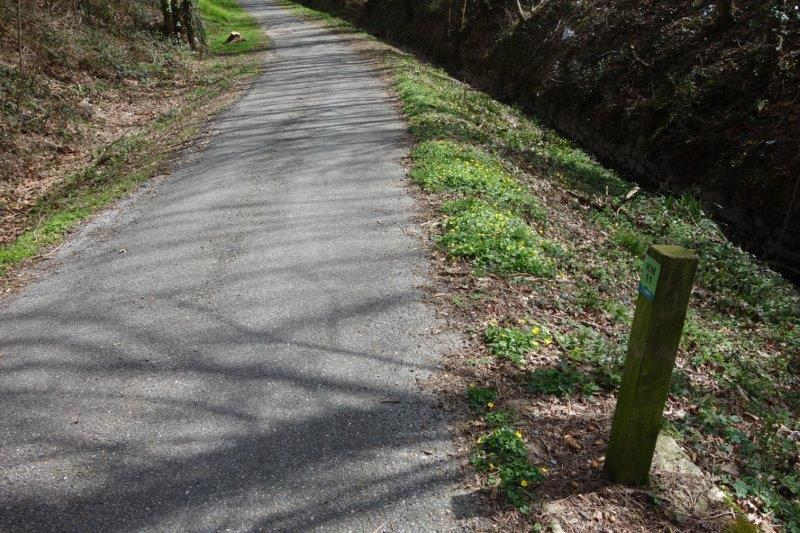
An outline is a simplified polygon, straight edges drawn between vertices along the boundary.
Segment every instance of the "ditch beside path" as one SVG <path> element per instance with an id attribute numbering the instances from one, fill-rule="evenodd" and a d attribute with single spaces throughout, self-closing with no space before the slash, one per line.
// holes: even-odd
<path id="1" fill-rule="evenodd" d="M 348 46 L 348 38 L 295 18 L 275 0 L 249 0 L 242 3 L 265 25 L 275 45 L 263 74 L 240 102 L 214 122 L 216 132 L 205 150 L 180 164 L 169 180 L 149 184 L 132 199 L 89 224 L 50 261 L 49 272 L 0 307 L 0 531 L 456 531 L 457 474 L 444 415 L 418 384 L 436 370 L 437 354 L 449 346 L 428 334 L 435 322 L 434 312 L 421 303 L 426 266 L 421 244 L 413 235 L 413 203 L 405 191 L 402 160 L 409 150 L 405 127 L 373 65 Z"/>

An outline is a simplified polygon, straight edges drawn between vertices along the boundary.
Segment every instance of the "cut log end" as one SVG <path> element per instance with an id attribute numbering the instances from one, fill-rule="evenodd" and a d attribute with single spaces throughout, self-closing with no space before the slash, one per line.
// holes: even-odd
<path id="1" fill-rule="evenodd" d="M 225 44 L 228 44 L 236 42 L 243 40 L 241 34 L 238 32 L 232 31 L 228 37 L 225 42 Z"/>

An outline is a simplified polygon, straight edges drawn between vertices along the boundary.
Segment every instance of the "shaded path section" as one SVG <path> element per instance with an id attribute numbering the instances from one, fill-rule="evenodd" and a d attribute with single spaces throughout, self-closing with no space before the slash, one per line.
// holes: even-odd
<path id="1" fill-rule="evenodd" d="M 418 242 L 406 234 L 414 207 L 404 191 L 402 159 L 406 154 L 405 128 L 373 68 L 339 36 L 291 17 L 273 0 L 250 1 L 248 7 L 267 27 L 277 47 L 249 94 L 215 123 L 217 131 L 206 150 L 182 165 L 169 180 L 147 186 L 131 202 L 88 226 L 54 260 L 54 270 L 0 308 L 0 531 L 450 531 L 457 528 L 450 509 L 456 468 L 447 460 L 450 440 L 435 400 L 424 394 L 416 384 L 434 369 L 441 344 L 425 334 L 435 317 L 420 301 L 425 261 Z"/>

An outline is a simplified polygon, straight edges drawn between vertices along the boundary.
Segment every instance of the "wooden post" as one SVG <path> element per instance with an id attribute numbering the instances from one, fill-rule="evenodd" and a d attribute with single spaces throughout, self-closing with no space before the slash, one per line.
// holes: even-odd
<path id="1" fill-rule="evenodd" d="M 634 485 L 646 484 L 658 435 L 662 424 L 662 413 L 669 391 L 671 376 L 698 261 L 694 251 L 675 246 L 652 245 L 647 253 L 639 286 L 639 294 L 630 338 L 621 387 L 619 392 L 605 464 L 606 471 L 612 481 Z"/>

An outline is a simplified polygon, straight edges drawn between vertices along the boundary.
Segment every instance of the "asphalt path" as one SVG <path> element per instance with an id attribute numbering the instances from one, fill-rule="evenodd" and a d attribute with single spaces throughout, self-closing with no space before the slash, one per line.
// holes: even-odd
<path id="1" fill-rule="evenodd" d="M 249 0 L 248 8 L 262 20 L 276 45 L 262 73 L 244 98 L 214 122 L 215 133 L 205 149 L 178 165 L 170 177 L 147 185 L 131 199 L 87 225 L 49 261 L 44 275 L 0 306 L 0 531 L 364 531 L 457 531 L 457 476 L 444 414 L 418 384 L 434 372 L 444 341 L 428 334 L 436 320 L 422 299 L 426 263 L 413 220 L 415 206 L 405 190 L 403 159 L 408 150 L 406 128 L 374 65 L 354 51 L 347 37 L 296 19 L 273 0 Z"/>

